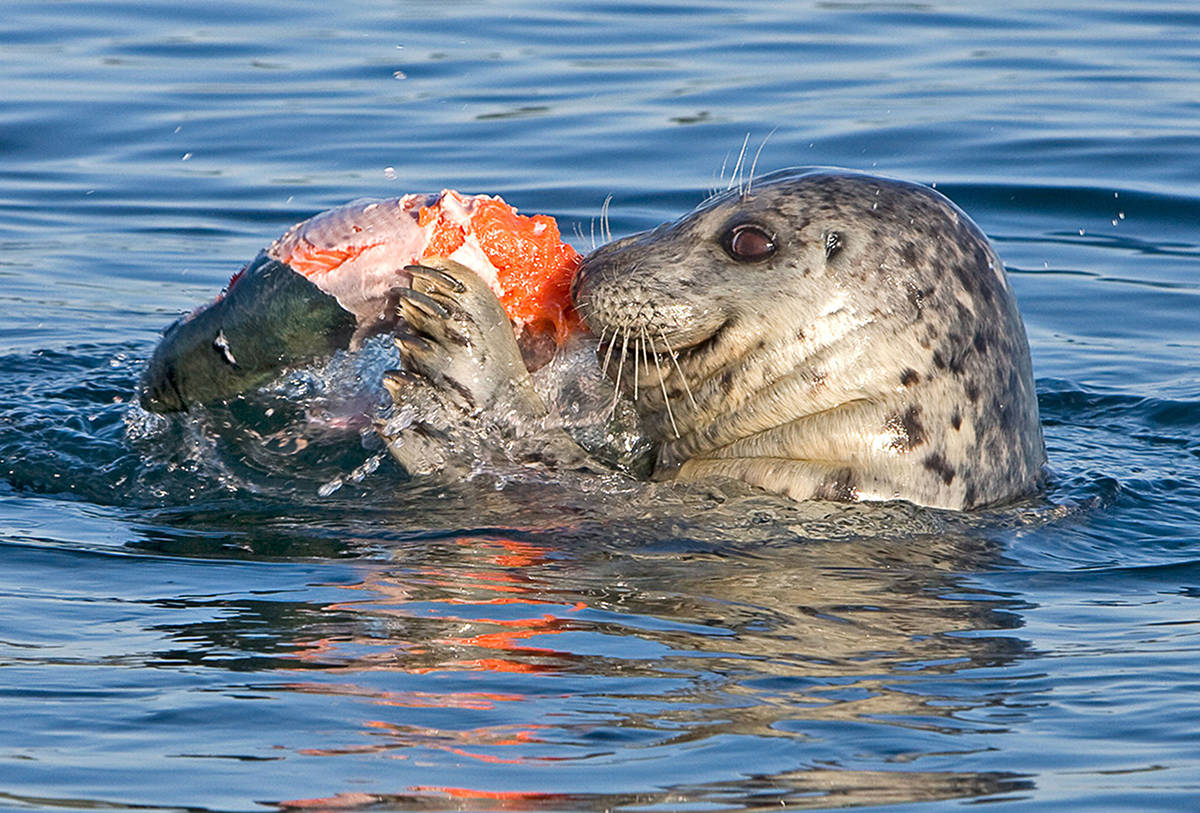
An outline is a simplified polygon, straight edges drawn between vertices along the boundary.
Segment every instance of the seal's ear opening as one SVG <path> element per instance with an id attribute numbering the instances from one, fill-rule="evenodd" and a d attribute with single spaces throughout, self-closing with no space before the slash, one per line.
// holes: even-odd
<path id="1" fill-rule="evenodd" d="M 722 247 L 731 258 L 740 262 L 757 262 L 765 260 L 775 254 L 777 248 L 774 236 L 760 225 L 753 223 L 743 223 L 732 226 L 721 239 Z"/>

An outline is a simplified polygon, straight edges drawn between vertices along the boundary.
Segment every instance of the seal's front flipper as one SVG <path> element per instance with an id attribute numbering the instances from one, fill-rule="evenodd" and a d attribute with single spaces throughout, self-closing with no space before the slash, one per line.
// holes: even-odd
<path id="1" fill-rule="evenodd" d="M 517 410 L 525 418 L 543 418 L 548 410 L 534 389 L 510 321 L 494 293 L 478 275 L 454 261 L 435 258 L 406 269 L 412 276 L 412 289 L 401 291 L 397 309 L 405 325 L 396 341 L 406 368 L 445 389 L 472 417 L 501 406 Z"/>
<path id="2" fill-rule="evenodd" d="M 497 456 L 516 463 L 562 469 L 603 470 L 560 428 L 549 428 L 550 411 L 536 389 L 525 365 L 510 320 L 492 290 L 472 271 L 453 261 L 435 258 L 405 269 L 412 277 L 412 288 L 400 291 L 397 308 L 401 321 L 395 341 L 405 370 L 387 375 L 384 382 L 395 403 L 392 416 L 379 430 L 394 457 L 412 474 L 460 474 L 473 468 L 472 457 Z"/>
<path id="3" fill-rule="evenodd" d="M 426 379 L 403 370 L 390 370 L 384 373 L 383 383 L 396 405 L 387 418 L 376 422 L 375 428 L 393 456 L 411 476 L 445 475 L 450 479 L 455 479 L 465 473 L 464 464 L 472 455 L 462 448 L 461 439 L 467 436 L 456 430 L 461 419 L 456 406 L 447 402 L 443 394 Z"/>

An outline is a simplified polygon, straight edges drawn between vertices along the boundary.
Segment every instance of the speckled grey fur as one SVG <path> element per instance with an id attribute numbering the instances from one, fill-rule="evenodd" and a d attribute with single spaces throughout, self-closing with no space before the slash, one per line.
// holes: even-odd
<path id="1" fill-rule="evenodd" d="M 1034 492 L 1041 479 L 1045 457 L 1026 334 L 1001 262 L 979 228 L 943 195 L 920 185 L 842 171 L 791 169 L 754 180 L 752 187 L 718 194 L 678 221 L 601 247 L 587 257 L 575 281 L 574 298 L 589 327 L 602 339 L 601 356 L 616 342 L 607 370 L 630 395 L 636 383 L 638 411 L 659 445 L 656 478 L 735 477 L 800 499 L 897 500 L 960 510 L 1009 500 Z M 737 261 L 726 248 L 730 228 L 753 223 L 774 238 L 775 253 L 759 261 Z"/>

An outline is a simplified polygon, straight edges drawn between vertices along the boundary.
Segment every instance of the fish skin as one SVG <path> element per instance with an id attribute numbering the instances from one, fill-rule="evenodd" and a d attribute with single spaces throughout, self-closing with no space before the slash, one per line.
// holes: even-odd
<path id="1" fill-rule="evenodd" d="M 336 298 L 264 251 L 232 283 L 220 299 L 168 327 L 139 382 L 139 401 L 144 409 L 158 413 L 186 411 L 190 406 L 230 398 L 272 379 L 282 370 L 329 356 L 337 350 L 348 348 L 358 326 L 356 316 L 340 306 Z"/>

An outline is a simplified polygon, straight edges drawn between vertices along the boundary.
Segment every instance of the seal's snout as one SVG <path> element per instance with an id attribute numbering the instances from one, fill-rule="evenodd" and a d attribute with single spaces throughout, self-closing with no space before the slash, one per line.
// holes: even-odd
<path id="1" fill-rule="evenodd" d="M 620 260 L 622 250 L 638 240 L 639 234 L 617 240 L 595 249 L 583 258 L 571 281 L 570 292 L 574 304 L 578 305 L 582 292 L 594 286 L 603 278 L 620 273 Z"/>
<path id="2" fill-rule="evenodd" d="M 640 347 L 658 353 L 687 348 L 709 339 L 725 321 L 723 309 L 712 305 L 707 294 L 701 265 L 688 261 L 695 241 L 681 224 L 663 224 L 652 230 L 630 236 L 598 248 L 584 258 L 572 284 L 573 303 L 588 327 L 596 335 L 620 335 L 642 340 Z"/>

